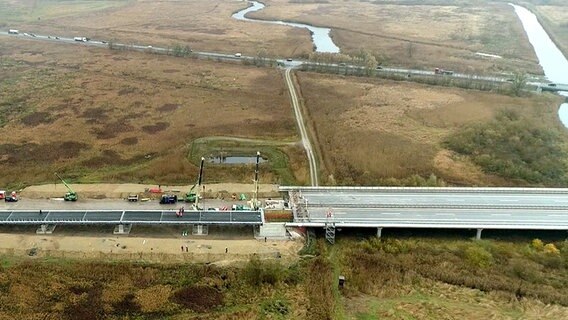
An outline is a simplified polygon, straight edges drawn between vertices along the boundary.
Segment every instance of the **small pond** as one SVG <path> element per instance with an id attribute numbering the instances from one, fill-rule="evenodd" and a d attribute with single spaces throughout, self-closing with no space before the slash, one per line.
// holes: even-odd
<path id="1" fill-rule="evenodd" d="M 208 160 L 209 163 L 220 164 L 255 164 L 256 162 L 256 156 L 217 156 L 213 157 L 209 157 Z M 267 162 L 268 160 L 261 157 L 259 162 L 262 163 Z"/>

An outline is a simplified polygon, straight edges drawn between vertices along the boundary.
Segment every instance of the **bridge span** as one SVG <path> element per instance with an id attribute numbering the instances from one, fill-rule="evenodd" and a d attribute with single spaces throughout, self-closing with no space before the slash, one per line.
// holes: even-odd
<path id="1" fill-rule="evenodd" d="M 193 211 L 187 210 L 180 218 L 176 214 L 176 210 L 0 210 L 0 225 L 39 225 L 38 233 L 51 233 L 56 225 L 116 225 L 115 234 L 125 234 L 129 233 L 131 226 L 136 224 L 155 225 L 189 225 L 200 226 L 199 230 L 203 230 L 203 226 L 216 225 L 248 225 L 252 226 L 262 225 L 264 218 L 263 210 L 257 211 L 215 211 L 209 210 Z"/>
<path id="2" fill-rule="evenodd" d="M 292 226 L 317 227 L 326 227 L 326 234 L 334 234 L 334 229 L 341 227 L 362 227 L 377 228 L 377 235 L 380 235 L 382 228 L 429 228 L 452 229 L 477 229 L 478 239 L 483 229 L 531 230 L 568 230 L 568 189 L 552 188 L 423 188 L 379 187 L 280 187 L 280 192 L 287 192 L 294 215 L 294 222 L 286 225 Z"/>

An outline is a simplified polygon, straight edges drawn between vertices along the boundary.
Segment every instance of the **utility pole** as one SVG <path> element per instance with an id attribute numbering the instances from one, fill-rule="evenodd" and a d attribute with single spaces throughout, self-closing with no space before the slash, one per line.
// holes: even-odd
<path id="1" fill-rule="evenodd" d="M 254 210 L 258 210 L 259 206 L 258 199 L 258 192 L 259 188 L 258 183 L 259 165 L 260 157 L 260 153 L 261 152 L 257 151 L 256 158 L 255 176 L 254 183 L 254 193 L 252 201 L 252 205 Z"/>

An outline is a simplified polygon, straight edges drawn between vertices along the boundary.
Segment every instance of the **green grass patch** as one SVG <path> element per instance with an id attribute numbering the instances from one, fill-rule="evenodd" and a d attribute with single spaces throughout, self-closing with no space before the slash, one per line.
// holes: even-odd
<path id="1" fill-rule="evenodd" d="M 254 157 L 258 150 L 261 154 L 262 158 L 269 161 L 260 164 L 261 180 L 264 176 L 270 180 L 286 185 L 296 184 L 296 180 L 289 164 L 289 157 L 285 150 L 290 143 L 267 140 L 256 140 L 248 139 L 238 140 L 217 138 L 211 139 L 204 138 L 195 140 L 191 143 L 189 153 L 189 160 L 198 167 L 202 157 L 205 157 L 207 162 L 210 157 L 214 157 L 221 154 L 225 156 L 245 156 Z M 207 168 L 213 167 L 215 169 L 207 172 L 209 181 L 224 181 L 228 177 L 236 178 L 241 181 L 251 181 L 254 176 L 254 164 L 222 164 L 206 163 Z M 266 177 L 266 172 L 270 173 L 270 177 Z"/>

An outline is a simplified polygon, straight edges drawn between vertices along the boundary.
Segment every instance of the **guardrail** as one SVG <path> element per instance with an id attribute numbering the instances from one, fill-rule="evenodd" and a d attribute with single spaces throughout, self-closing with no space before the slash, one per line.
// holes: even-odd
<path id="1" fill-rule="evenodd" d="M 482 210 L 489 209 L 532 209 L 539 210 L 543 209 L 550 210 L 566 210 L 568 213 L 568 204 L 565 206 L 551 205 L 553 206 L 539 205 L 522 205 L 518 206 L 507 204 L 509 205 L 502 205 L 498 204 L 490 205 L 476 205 L 450 204 L 446 205 L 426 204 L 355 204 L 333 203 L 319 203 L 309 202 L 309 208 L 362 208 L 366 209 L 371 208 L 381 209 L 398 208 L 433 209 L 478 209 Z"/>
<path id="2" fill-rule="evenodd" d="M 358 192 L 389 192 L 396 193 L 400 192 L 413 193 L 510 193 L 525 194 L 529 193 L 538 194 L 568 194 L 568 188 L 494 188 L 484 187 L 480 188 L 468 187 L 315 187 L 293 186 L 280 186 L 278 191 L 283 192 L 295 191 L 302 192 L 320 192 L 324 191 L 345 192 L 355 191 Z"/>
<path id="3" fill-rule="evenodd" d="M 384 221 L 382 222 L 365 223 L 349 222 L 337 222 L 333 223 L 336 228 L 348 227 L 359 228 L 398 228 L 449 229 L 488 229 L 511 230 L 547 230 L 568 231 L 568 226 L 539 225 L 529 224 L 504 224 L 482 223 L 428 223 L 418 224 L 399 222 L 392 222 Z M 329 223 L 323 222 L 293 222 L 291 223 L 286 223 L 286 226 L 293 227 L 323 227 Z"/>

